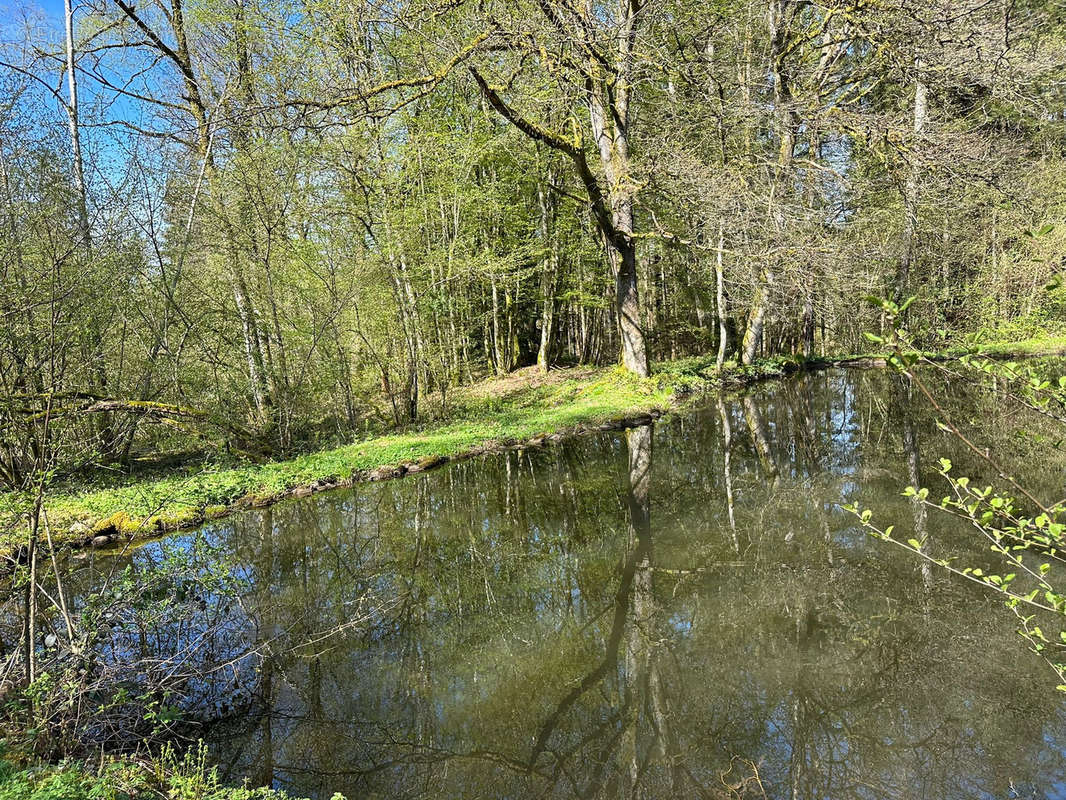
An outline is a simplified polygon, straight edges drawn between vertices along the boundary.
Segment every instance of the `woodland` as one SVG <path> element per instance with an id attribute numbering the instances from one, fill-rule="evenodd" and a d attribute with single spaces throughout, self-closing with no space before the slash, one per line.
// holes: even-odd
<path id="1" fill-rule="evenodd" d="M 0 479 L 8 489 L 30 485 L 41 455 L 40 416 L 54 419 L 50 460 L 63 473 L 155 452 L 229 445 L 275 456 L 349 439 L 368 426 L 400 426 L 443 413 L 455 388 L 518 368 L 620 363 L 639 377 L 653 364 L 700 353 L 741 365 L 772 355 L 823 356 L 870 350 L 864 332 L 884 332 L 884 313 L 863 298 L 910 299 L 907 327 L 920 346 L 1048 335 L 1062 319 L 1064 171 L 1064 11 L 1052 2 L 810 2 L 794 0 L 719 2 L 279 2 L 239 0 L 68 1 L 62 6 L 15 5 L 4 12 L 0 97 L 0 306 L 0 374 L 4 438 Z"/>
<path id="2" fill-rule="evenodd" d="M 219 645 L 212 655 L 259 687 L 285 659 L 268 657 L 270 637 L 234 657 L 245 601 L 275 588 L 241 576 L 230 560 L 249 547 L 274 574 L 273 517 L 232 547 L 168 552 L 145 575 L 128 566 L 79 596 L 58 541 L 109 546 L 122 537 L 182 529 L 298 494 L 428 469 L 472 452 L 542 444 L 579 424 L 626 432 L 625 498 L 596 512 L 627 533 L 624 559 L 603 547 L 590 564 L 622 563 L 624 594 L 591 577 L 597 593 L 618 606 L 607 649 L 628 668 L 624 628 L 652 664 L 661 640 L 636 631 L 653 599 L 650 514 L 651 420 L 697 383 L 717 389 L 812 366 L 887 361 L 900 369 L 875 389 L 817 378 L 765 401 L 745 398 L 703 421 L 714 478 L 688 508 L 725 498 L 734 545 L 733 446 L 747 429 L 739 505 L 752 529 L 779 508 L 782 530 L 798 518 L 816 519 L 833 566 L 830 520 L 843 509 L 860 517 L 847 523 L 910 550 L 930 576 L 933 565 L 1004 595 L 1031 647 L 1066 685 L 1066 665 L 1025 610 L 1060 618 L 1066 607 L 1055 570 L 1030 563 L 1029 547 L 1058 565 L 1064 505 L 1039 499 L 998 458 L 1024 452 L 999 404 L 1008 394 L 1038 418 L 1021 468 L 1034 484 L 1053 472 L 1066 415 L 1066 383 L 1040 367 L 965 360 L 924 383 L 914 364 L 978 351 L 1002 357 L 1066 352 L 1066 5 L 1054 0 L 17 0 L 0 7 L 0 553 L 9 590 L 0 612 L 0 800 L 158 796 L 189 800 L 268 800 L 274 790 L 223 788 L 204 748 L 181 724 L 174 698 L 194 689 L 215 702 L 207 674 L 164 672 L 147 644 L 158 631 Z M 915 538 L 897 537 L 850 497 L 852 478 L 835 477 L 816 504 L 801 472 L 822 476 L 846 418 L 866 437 L 880 415 L 887 455 L 854 482 L 896 471 L 910 499 L 885 501 L 913 514 Z M 930 550 L 925 514 L 940 511 L 985 536 L 1006 566 L 993 575 Z M 328 635 L 361 636 L 367 620 L 396 602 L 326 566 L 333 603 L 351 616 Z M 967 466 L 1006 479 L 1006 488 L 975 489 L 943 459 L 940 471 L 920 467 L 915 419 L 927 439 L 959 445 Z M 464 466 L 471 503 L 499 490 L 511 530 L 524 450 L 505 468 Z M 992 386 L 991 398 L 957 411 L 996 443 L 981 449 L 925 385 Z M 582 548 L 602 533 L 585 511 L 613 491 L 612 450 L 601 447 L 595 495 L 549 524 L 586 527 Z M 397 552 L 418 541 L 411 573 L 430 585 L 439 573 L 419 560 L 430 503 L 419 493 L 412 519 L 396 512 Z M 53 764 L 91 753 L 100 766 L 6 780 L 34 759 Z M 665 753 L 658 671 L 640 685 Z M 443 492 L 462 536 L 486 523 Z M 563 700 L 523 773 L 553 755 L 545 743 L 569 707 Z M 152 760 L 104 762 L 105 748 L 126 754 L 151 739 Z M 954 492 L 938 505 L 921 486 L 931 475 Z M 772 635 L 815 638 L 798 616 Z M 777 466 L 797 456 L 786 435 L 808 448 L 794 475 Z M 309 628 L 285 658 L 329 637 Z M 619 665 L 608 659 L 587 678 L 590 687 Z M 404 559 L 365 560 L 377 576 Z M 961 590 L 951 602 L 984 619 Z M 107 660 L 137 652 L 126 673 Z M 565 496 L 570 473 L 547 482 Z M 353 545 L 338 522 L 336 551 Z M 405 615 L 395 629 L 423 631 Z M 676 450 L 696 440 L 671 432 Z"/>

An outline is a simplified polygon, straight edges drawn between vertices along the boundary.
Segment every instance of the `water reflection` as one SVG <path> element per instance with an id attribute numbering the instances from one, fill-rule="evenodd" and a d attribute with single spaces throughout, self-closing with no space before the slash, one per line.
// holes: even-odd
<path id="1" fill-rule="evenodd" d="M 975 475 L 981 466 L 958 452 L 900 378 L 880 372 L 811 375 L 737 400 L 726 399 L 659 425 L 461 463 L 423 476 L 295 501 L 241 517 L 204 533 L 235 551 L 253 587 L 242 606 L 264 647 L 259 709 L 214 731 L 214 747 L 228 773 L 317 797 L 553 797 L 1007 798 L 1064 796 L 1062 707 L 1039 664 L 1016 638 L 1010 619 L 980 590 L 922 572 L 920 563 L 864 535 L 835 504 L 857 499 L 942 544 L 966 539 L 898 494 L 903 485 L 931 481 L 924 466 L 944 454 Z M 1062 464 L 1026 464 L 1029 454 L 1013 446 L 1017 474 L 1052 485 L 1061 479 Z M 985 397 L 954 397 L 960 416 L 991 413 Z M 994 433 L 1011 441 L 1019 419 Z"/>

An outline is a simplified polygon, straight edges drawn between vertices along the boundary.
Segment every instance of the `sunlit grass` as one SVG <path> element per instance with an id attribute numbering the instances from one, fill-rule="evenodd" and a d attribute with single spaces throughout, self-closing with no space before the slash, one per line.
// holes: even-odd
<path id="1" fill-rule="evenodd" d="M 567 379 L 498 396 L 461 398 L 449 420 L 421 428 L 373 436 L 341 446 L 280 461 L 217 466 L 120 485 L 67 487 L 50 496 L 45 507 L 56 539 L 83 540 L 91 529 L 129 534 L 149 534 L 164 529 L 187 527 L 208 517 L 220 515 L 235 503 L 264 501 L 315 481 L 351 479 L 383 467 L 396 467 L 442 456 L 452 458 L 477 448 L 526 441 L 539 435 L 602 423 L 613 418 L 670 407 L 674 393 L 666 380 L 639 380 L 615 368 L 586 372 L 582 378 Z M 19 545 L 25 534 L 18 530 L 0 539 L 0 548 L 8 550 Z"/>
<path id="2" fill-rule="evenodd" d="M 57 488 L 48 498 L 46 509 L 56 541 L 82 541 L 92 532 L 114 531 L 128 535 L 141 535 L 190 526 L 228 512 L 235 504 L 265 503 L 285 493 L 318 482 L 357 479 L 379 469 L 399 467 L 439 457 L 453 458 L 477 449 L 527 441 L 541 435 L 595 425 L 619 417 L 669 408 L 679 393 L 693 389 L 745 383 L 779 375 L 798 367 L 803 360 L 779 356 L 744 367 L 728 361 L 721 373 L 716 370 L 714 356 L 708 355 L 657 364 L 653 378 L 640 380 L 618 368 L 583 370 L 574 377 L 558 376 L 547 382 L 488 382 L 458 393 L 447 419 L 419 427 L 367 437 L 345 445 L 267 463 L 238 462 L 179 469 L 159 477 L 124 479 L 103 475 Z M 1009 342 L 967 343 L 933 355 L 950 358 L 977 352 L 991 357 L 1030 356 L 1066 353 L 1066 335 Z M 10 552 L 25 542 L 23 526 L 11 524 L 7 533 L 0 533 L 0 551 Z M 820 364 L 848 361 L 848 357 L 818 360 Z"/>

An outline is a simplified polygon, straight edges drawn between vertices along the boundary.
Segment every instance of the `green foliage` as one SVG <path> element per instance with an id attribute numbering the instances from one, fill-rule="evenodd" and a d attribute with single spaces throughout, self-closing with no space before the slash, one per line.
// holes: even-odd
<path id="1" fill-rule="evenodd" d="M 177 755 L 173 747 L 166 747 L 154 758 L 110 757 L 95 765 L 82 762 L 66 762 L 56 765 L 39 764 L 20 768 L 7 761 L 0 761 L 0 800 L 133 800 L 137 798 L 165 797 L 169 800 L 288 800 L 288 795 L 267 787 L 227 786 L 220 781 L 216 768 L 209 767 L 206 747 L 200 742 L 181 755 Z"/>
<path id="2" fill-rule="evenodd" d="M 931 366 L 935 364 L 909 348 L 909 336 L 900 323 L 902 309 L 887 301 L 878 301 L 893 323 L 890 338 L 870 337 L 893 347 L 888 363 L 902 373 L 923 394 L 941 416 L 937 426 L 966 445 L 1004 483 L 1004 489 L 974 485 L 969 477 L 954 474 L 951 460 L 940 458 L 938 473 L 951 491 L 938 501 L 930 496 L 929 487 L 907 486 L 902 494 L 917 508 L 947 515 L 960 525 L 978 532 L 984 538 L 997 566 L 992 567 L 960 564 L 955 557 L 933 557 L 924 538 L 897 538 L 892 525 L 882 527 L 873 521 L 873 511 L 853 505 L 845 506 L 874 537 L 911 551 L 929 563 L 1004 596 L 1006 605 L 1019 619 L 1019 632 L 1034 653 L 1038 653 L 1056 673 L 1059 690 L 1066 691 L 1066 575 L 1066 501 L 1043 502 L 1004 471 L 990 451 L 980 449 L 944 413 L 914 367 L 922 361 Z M 1038 362 L 1001 361 L 988 357 L 984 355 L 963 355 L 957 362 L 962 373 L 953 375 L 954 379 L 975 381 L 1060 424 L 1066 424 L 1066 376 L 1051 378 Z M 1051 229 L 1042 229 L 1033 236 L 1045 236 Z M 1057 629 L 1049 637 L 1044 627 Z"/>
<path id="3" fill-rule="evenodd" d="M 398 433 L 374 436 L 349 444 L 284 461 L 215 468 L 185 475 L 178 474 L 147 481 L 92 490 L 73 489 L 51 495 L 47 505 L 58 539 L 85 538 L 85 529 L 73 523 L 81 521 L 93 529 L 125 535 L 149 535 L 167 528 L 186 527 L 222 513 L 223 508 L 244 499 L 268 500 L 292 489 L 321 480 L 356 477 L 379 468 L 408 464 L 434 457 L 455 457 L 472 449 L 527 440 L 538 435 L 603 423 L 613 418 L 669 407 L 674 390 L 669 379 L 641 380 L 617 368 L 584 372 L 581 378 L 554 380 L 535 387 L 469 392 L 455 401 L 451 420 Z M 0 541 L 9 548 L 19 546 L 22 536 L 16 531 Z"/>
<path id="4" fill-rule="evenodd" d="M 116 534 L 123 537 L 149 536 L 163 531 L 189 527 L 225 514 L 234 503 L 265 503 L 296 488 L 324 480 L 356 479 L 377 469 L 395 467 L 440 457 L 453 458 L 474 449 L 525 441 L 543 434 L 565 432 L 584 426 L 594 426 L 619 417 L 669 408 L 679 397 L 694 391 L 741 385 L 777 377 L 802 367 L 802 360 L 785 357 L 766 358 L 744 367 L 728 361 L 721 372 L 715 370 L 713 357 L 697 357 L 659 364 L 655 376 L 642 380 L 619 368 L 581 371 L 579 378 L 558 377 L 540 384 L 490 382 L 461 392 L 454 400 L 449 419 L 395 433 L 368 437 L 346 445 L 266 464 L 217 465 L 192 473 L 177 472 L 156 478 L 95 488 L 75 483 L 50 494 L 47 505 L 56 542 L 79 541 L 93 533 Z M 16 530 L 0 537 L 0 549 L 20 547 L 23 535 Z"/>
<path id="5" fill-rule="evenodd" d="M 993 569 L 959 564 L 956 559 L 930 556 L 926 542 L 911 537 L 904 541 L 893 536 L 894 526 L 882 528 L 873 521 L 872 510 L 849 506 L 844 508 L 856 514 L 864 528 L 880 539 L 910 550 L 919 557 L 955 575 L 980 584 L 1005 597 L 1005 605 L 1018 616 L 1020 634 L 1026 639 L 1032 651 L 1041 655 L 1057 675 L 1061 690 L 1066 682 L 1066 595 L 1060 587 L 1062 568 L 1066 566 L 1066 504 L 1057 503 L 1031 516 L 1019 510 L 1019 504 L 1014 497 L 994 491 L 991 486 L 973 487 L 968 477 L 951 475 L 951 462 L 942 458 L 939 473 L 953 492 L 937 501 L 929 499 L 929 488 L 906 487 L 903 494 L 915 503 L 934 511 L 945 513 L 978 532 L 987 540 L 989 551 L 997 557 L 999 566 Z M 1038 619 L 1046 626 L 1056 626 L 1057 631 L 1048 638 Z"/>

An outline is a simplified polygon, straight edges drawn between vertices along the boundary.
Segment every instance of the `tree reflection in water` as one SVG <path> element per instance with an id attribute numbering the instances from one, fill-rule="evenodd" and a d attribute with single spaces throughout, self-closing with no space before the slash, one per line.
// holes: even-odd
<path id="1" fill-rule="evenodd" d="M 993 599 L 968 586 L 941 579 L 925 585 L 919 564 L 861 533 L 835 504 L 858 499 L 916 527 L 915 536 L 965 546 L 965 536 L 913 510 L 899 492 L 940 455 L 979 475 L 897 377 L 882 373 L 819 373 L 650 426 L 459 463 L 419 477 L 294 501 L 209 529 L 245 563 L 253 588 L 243 604 L 270 650 L 260 675 L 263 694 L 260 711 L 212 730 L 215 752 L 235 779 L 245 775 L 320 798 L 339 790 L 350 797 L 639 797 L 942 798 L 1054 796 L 1064 780 L 1062 706 Z M 1018 451 L 1018 475 L 1052 483 L 1062 464 L 1032 463 Z M 953 397 L 960 415 L 988 413 L 987 398 Z"/>

